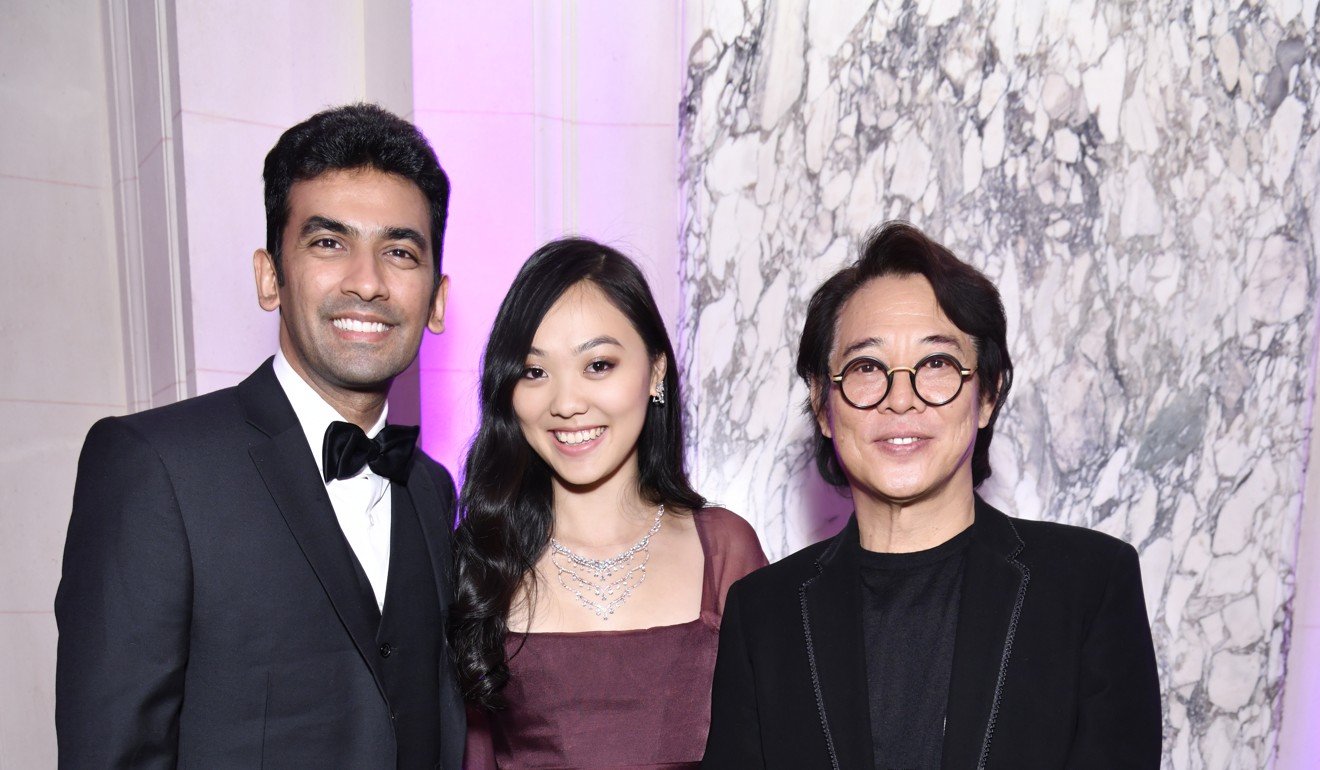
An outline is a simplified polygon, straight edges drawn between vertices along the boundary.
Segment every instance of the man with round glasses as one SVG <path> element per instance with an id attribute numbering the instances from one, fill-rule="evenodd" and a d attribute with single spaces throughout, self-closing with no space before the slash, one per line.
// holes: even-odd
<path id="1" fill-rule="evenodd" d="M 1080 528 L 1011 518 L 983 501 L 973 490 L 991 474 L 988 452 L 995 422 L 1013 381 L 1004 310 L 997 290 L 985 276 L 910 225 L 893 223 L 870 235 L 857 262 L 835 274 L 811 298 L 796 367 L 810 389 L 808 409 L 816 423 L 816 465 L 827 482 L 850 491 L 856 513 L 840 534 L 739 580 L 728 592 L 715 677 L 711 727 L 704 766 L 720 768 L 1156 768 L 1160 765 L 1162 722 L 1159 686 L 1136 551 L 1112 537 Z"/>
<path id="2" fill-rule="evenodd" d="M 882 362 L 869 356 L 860 356 L 849 361 L 840 373 L 830 379 L 839 386 L 843 398 L 856 409 L 872 409 L 883 401 L 892 387 L 895 372 L 909 373 L 913 393 L 929 406 L 943 406 L 958 397 L 964 381 L 975 372 L 965 368 L 953 356 L 943 353 L 935 353 L 925 357 L 912 367 L 888 367 Z"/>

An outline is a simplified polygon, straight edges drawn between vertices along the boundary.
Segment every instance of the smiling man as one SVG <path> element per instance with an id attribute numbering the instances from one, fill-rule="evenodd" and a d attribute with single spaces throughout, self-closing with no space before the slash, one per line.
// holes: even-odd
<path id="1" fill-rule="evenodd" d="M 810 389 L 817 467 L 827 482 L 849 490 L 856 512 L 841 533 L 734 583 L 728 594 L 715 673 L 709 742 L 703 766 L 713 768 L 1009 768 L 1023 770 L 1062 768 L 1159 768 L 1162 705 L 1136 550 L 1109 536 L 1075 527 L 1012 518 L 983 501 L 974 491 L 990 475 L 989 444 L 1013 377 L 1000 294 L 985 276 L 910 225 L 894 223 L 879 230 L 864 245 L 861 258 L 826 281 L 810 300 L 796 367 Z"/>
<path id="2" fill-rule="evenodd" d="M 455 492 L 448 472 L 414 448 L 417 428 L 388 425 L 386 400 L 392 380 L 415 360 L 424 331 L 442 332 L 447 286 L 440 259 L 450 185 L 431 148 L 414 126 L 373 105 L 355 105 L 322 112 L 285 132 L 265 160 L 266 245 L 252 256 L 259 305 L 280 315 L 278 353 L 238 386 L 159 409 L 96 423 L 83 446 L 56 607 L 59 630 L 56 715 L 61 767 L 242 767 L 459 768 L 465 720 L 442 632 L 452 594 L 450 536 Z"/>

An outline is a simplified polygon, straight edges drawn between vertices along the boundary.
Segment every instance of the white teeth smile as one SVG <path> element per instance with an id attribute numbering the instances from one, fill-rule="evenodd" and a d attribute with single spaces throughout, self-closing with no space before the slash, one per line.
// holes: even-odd
<path id="1" fill-rule="evenodd" d="M 378 322 L 361 321 L 356 319 L 344 318 L 336 318 L 332 322 L 335 327 L 342 330 L 352 332 L 365 332 L 384 333 L 390 326 L 384 323 Z"/>
<path id="2" fill-rule="evenodd" d="M 605 427 L 601 426 L 592 429 L 568 432 L 562 431 L 553 431 L 554 438 L 561 443 L 572 445 L 577 445 L 597 438 L 603 434 Z"/>
<path id="3" fill-rule="evenodd" d="M 907 445 L 917 442 L 919 439 L 915 437 L 896 437 L 894 438 L 886 439 L 885 443 L 898 446 Z"/>

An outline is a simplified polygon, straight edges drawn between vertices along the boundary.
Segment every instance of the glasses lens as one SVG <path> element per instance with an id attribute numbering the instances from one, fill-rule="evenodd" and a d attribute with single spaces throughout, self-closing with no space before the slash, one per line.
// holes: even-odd
<path id="1" fill-rule="evenodd" d="M 879 362 L 870 359 L 862 358 L 852 362 L 844 372 L 842 383 L 843 394 L 850 403 L 863 408 L 873 406 L 883 400 L 888 388 L 888 381 L 885 369 Z"/>
<path id="2" fill-rule="evenodd" d="M 936 405 L 947 403 L 955 398 L 961 389 L 963 380 L 959 364 L 949 356 L 935 355 L 922 360 L 916 367 L 915 385 L 918 395 L 928 403 Z"/>

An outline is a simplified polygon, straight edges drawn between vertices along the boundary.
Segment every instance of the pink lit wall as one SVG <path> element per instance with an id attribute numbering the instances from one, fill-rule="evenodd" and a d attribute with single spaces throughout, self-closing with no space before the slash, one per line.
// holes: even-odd
<path id="1" fill-rule="evenodd" d="M 1311 423 L 1310 458 L 1306 472 L 1305 503 L 1303 509 L 1297 553 L 1296 592 L 1292 605 L 1291 628 L 1284 685 L 1283 706 L 1276 770 L 1307 770 L 1320 766 L 1320 709 L 1320 412 L 1313 412 Z"/>
<path id="2" fill-rule="evenodd" d="M 647 274 L 672 333 L 677 316 L 678 171 L 677 120 L 680 66 L 679 3 L 586 2 L 557 4 L 526 1 L 502 3 L 415 3 L 412 14 L 414 119 L 431 141 L 454 186 L 443 266 L 452 281 L 445 333 L 423 343 L 420 376 L 423 448 L 459 476 L 465 447 L 477 424 L 476 392 L 482 351 L 498 306 L 522 262 L 544 241 L 566 234 L 581 234 L 605 241 L 637 259 Z"/>

